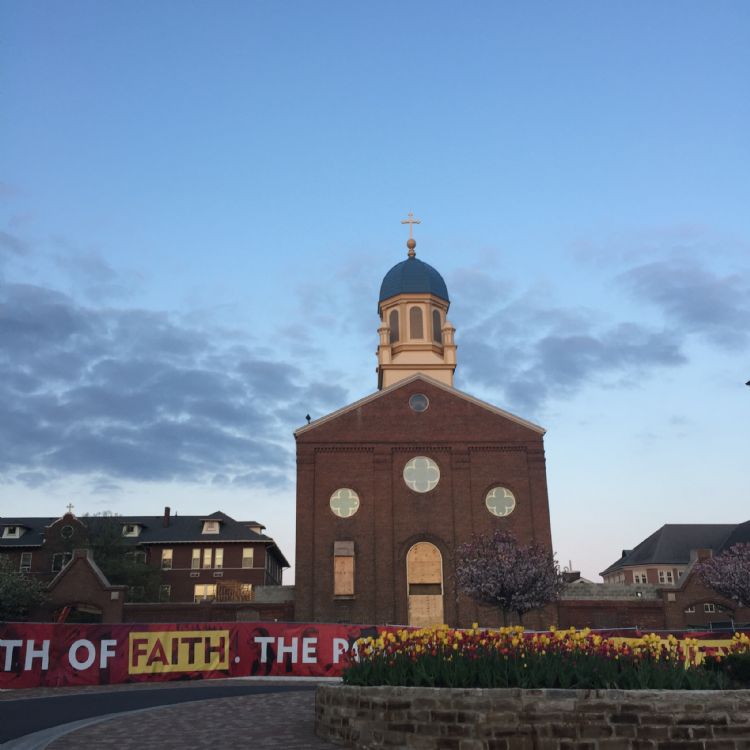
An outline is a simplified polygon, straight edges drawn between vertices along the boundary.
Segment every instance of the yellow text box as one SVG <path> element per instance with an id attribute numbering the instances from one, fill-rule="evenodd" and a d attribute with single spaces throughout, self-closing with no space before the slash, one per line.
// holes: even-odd
<path id="1" fill-rule="evenodd" d="M 195 631 L 150 631 L 129 633 L 128 674 L 150 674 L 201 671 L 227 670 L 229 666 L 229 630 L 197 630 Z"/>

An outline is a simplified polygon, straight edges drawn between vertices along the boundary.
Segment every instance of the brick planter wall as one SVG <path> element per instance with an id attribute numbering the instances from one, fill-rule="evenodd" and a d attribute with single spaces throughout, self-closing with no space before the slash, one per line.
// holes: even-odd
<path id="1" fill-rule="evenodd" d="M 746 750 L 750 749 L 750 691 L 674 691 L 470 689 L 332 686 L 318 687 L 316 697 L 316 734 L 329 741 L 355 748 L 413 748 L 417 750 L 572 750 Z"/>

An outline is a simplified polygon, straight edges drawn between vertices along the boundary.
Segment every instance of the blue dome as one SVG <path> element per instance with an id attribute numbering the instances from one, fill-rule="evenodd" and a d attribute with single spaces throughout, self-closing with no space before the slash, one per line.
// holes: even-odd
<path id="1" fill-rule="evenodd" d="M 413 256 L 391 268 L 385 276 L 381 285 L 379 303 L 396 295 L 407 293 L 425 293 L 433 295 L 449 302 L 447 287 L 440 273 L 430 265 Z"/>

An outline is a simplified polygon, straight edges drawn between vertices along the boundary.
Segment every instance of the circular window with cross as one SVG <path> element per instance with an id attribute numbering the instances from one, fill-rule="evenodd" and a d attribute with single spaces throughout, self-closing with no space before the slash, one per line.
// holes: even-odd
<path id="1" fill-rule="evenodd" d="M 355 491 L 349 488 L 339 488 L 331 495 L 329 503 L 332 511 L 335 515 L 341 518 L 347 518 L 353 516 L 359 508 L 360 502 L 358 495 Z"/>
<path id="2" fill-rule="evenodd" d="M 516 507 L 516 501 L 514 495 L 508 488 L 497 486 L 489 490 L 485 499 L 485 503 L 488 510 L 494 515 L 500 517 L 504 517 L 510 515 Z"/>
<path id="3" fill-rule="evenodd" d="M 427 492 L 435 488 L 439 482 L 440 478 L 440 471 L 438 465 L 428 457 L 421 456 L 411 459 L 404 468 L 403 474 L 404 480 L 408 487 L 414 491 L 421 493 Z"/>

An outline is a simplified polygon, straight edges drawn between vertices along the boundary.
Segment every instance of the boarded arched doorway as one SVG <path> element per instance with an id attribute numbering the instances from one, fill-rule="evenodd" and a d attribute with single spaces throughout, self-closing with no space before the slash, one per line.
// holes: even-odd
<path id="1" fill-rule="evenodd" d="M 408 607 L 409 626 L 424 627 L 441 624 L 444 622 L 443 602 L 443 582 L 442 557 L 438 547 L 428 542 L 419 542 L 412 546 L 408 552 L 406 560 L 407 572 Z"/>

